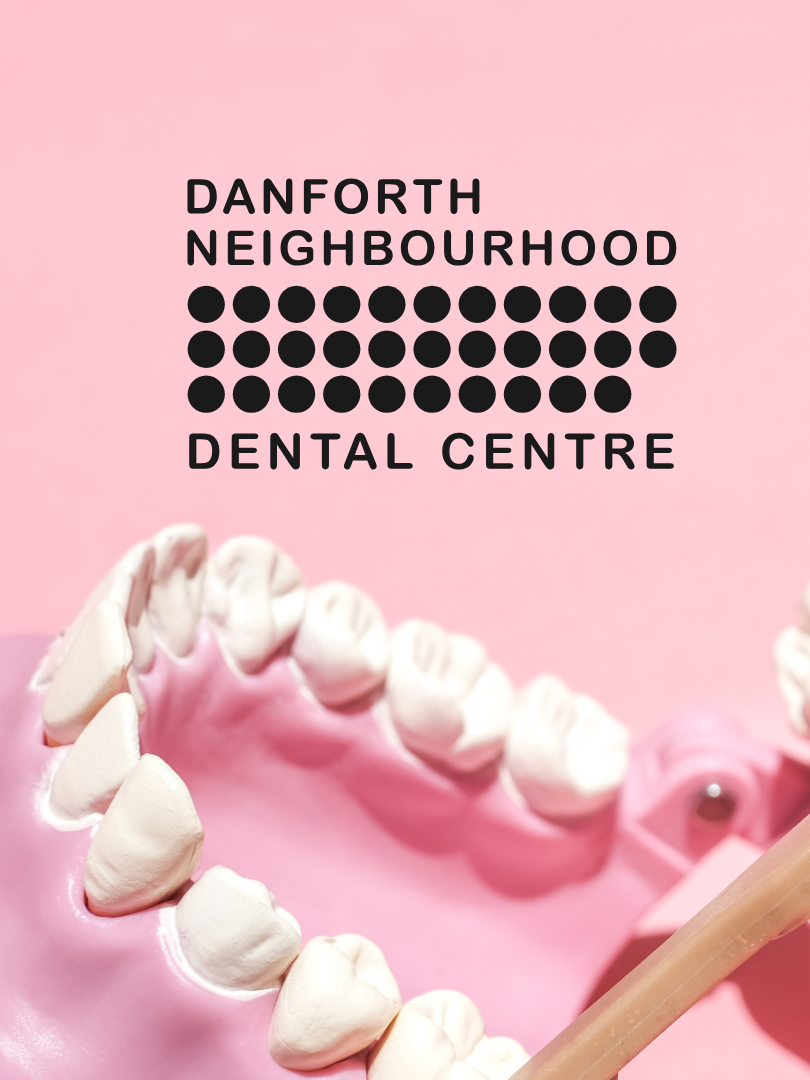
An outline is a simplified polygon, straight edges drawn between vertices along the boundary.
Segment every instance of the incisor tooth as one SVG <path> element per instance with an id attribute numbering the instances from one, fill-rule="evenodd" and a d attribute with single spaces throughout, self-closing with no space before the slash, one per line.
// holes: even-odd
<path id="1" fill-rule="evenodd" d="M 214 984 L 231 989 L 258 990 L 274 987 L 298 955 L 301 947 L 300 929 L 294 919 L 278 905 L 275 898 L 261 882 L 244 878 L 224 866 L 217 866 L 206 872 L 181 899 L 176 908 L 175 923 L 180 946 L 187 961 L 196 972 Z"/>
<path id="2" fill-rule="evenodd" d="M 252 674 L 262 668 L 272 655 L 296 631 L 304 611 L 306 592 L 300 572 L 291 559 L 273 543 L 256 537 L 236 537 L 222 545 L 209 563 L 205 587 L 205 607 L 207 616 L 217 628 L 221 642 L 240 670 Z"/>
<path id="3" fill-rule="evenodd" d="M 50 795 L 51 810 L 58 816 L 68 819 L 80 819 L 94 813 L 104 813 L 129 772 L 134 768 L 140 756 L 137 708 L 130 694 L 120 693 L 107 702 L 82 731 L 55 773 Z"/>
<path id="4" fill-rule="evenodd" d="M 505 764 L 518 790 L 537 813 L 553 817 L 573 818 L 590 814 L 603 807 L 614 798 L 626 775 L 629 762 L 629 732 L 596 701 L 585 695 L 572 693 L 557 677 L 544 674 L 521 692 L 506 744 Z"/>
<path id="5" fill-rule="evenodd" d="M 433 624 L 411 619 L 399 626 L 392 635 L 392 656 L 386 684 L 386 695 L 394 725 L 404 744 L 417 755 L 443 763 L 457 771 L 470 772 L 480 769 L 501 756 L 515 697 L 510 681 L 501 668 L 489 661 L 484 647 L 472 638 L 458 634 L 452 634 Z"/>
<path id="6" fill-rule="evenodd" d="M 116 694 L 127 689 L 127 670 L 132 660 L 132 651 L 120 606 L 113 600 L 103 600 L 87 614 L 83 624 L 54 675 L 43 704 L 43 720 L 46 733 L 53 742 L 60 744 L 73 742 L 102 706 Z"/>
<path id="7" fill-rule="evenodd" d="M 401 999 L 397 985 L 380 949 L 370 941 L 358 935 L 346 934 L 334 938 L 318 937 L 308 943 L 292 966 L 282 986 L 274 1011 L 268 1040 L 271 1053 L 276 1062 L 286 1068 L 309 1071 L 325 1067 L 363 1050 L 383 1032 L 400 1007 Z"/>
<path id="8" fill-rule="evenodd" d="M 504 1035 L 484 1038 L 466 1059 L 466 1063 L 479 1071 L 488 1080 L 508 1080 L 529 1060 L 530 1056 L 519 1042 Z"/>
<path id="9" fill-rule="evenodd" d="M 180 658 L 190 655 L 194 647 L 201 614 L 205 563 L 207 555 L 207 538 L 203 530 L 192 524 L 170 526 L 157 534 L 152 541 L 155 553 L 155 568 L 148 606 L 148 613 L 153 631 L 169 652 Z"/>
<path id="10" fill-rule="evenodd" d="M 774 647 L 774 658 L 776 663 L 777 683 L 787 705 L 789 719 L 793 727 L 802 735 L 808 735 L 808 719 L 807 715 L 808 693 L 810 686 L 810 635 L 798 627 L 791 627 L 784 630 L 778 637 Z"/>
<path id="11" fill-rule="evenodd" d="M 292 647 L 292 654 L 316 697 L 326 705 L 343 705 L 368 693 L 383 683 L 390 656 L 389 636 L 381 612 L 368 596 L 352 586 L 337 581 L 314 587 L 308 594 L 303 618 Z"/>
<path id="12" fill-rule="evenodd" d="M 483 1018 L 475 1005 L 467 996 L 456 991 L 439 990 L 424 994 L 406 1003 L 378 1046 L 373 1049 L 369 1057 L 368 1080 L 462 1080 L 480 1076 L 468 1058 L 485 1037 Z"/>
<path id="13" fill-rule="evenodd" d="M 144 754 L 127 776 L 111 803 L 89 847 L 85 866 L 84 883 L 89 909 L 96 915 L 119 916 L 141 910 L 169 897 L 195 870 L 199 862 L 203 840 L 203 830 L 186 785 L 161 758 Z"/>

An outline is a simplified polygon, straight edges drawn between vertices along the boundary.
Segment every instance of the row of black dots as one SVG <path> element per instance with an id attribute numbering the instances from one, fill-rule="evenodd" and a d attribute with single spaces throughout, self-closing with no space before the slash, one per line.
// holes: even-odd
<path id="1" fill-rule="evenodd" d="M 323 295 L 323 311 L 332 322 L 345 323 L 352 321 L 360 313 L 361 301 L 357 291 L 347 286 L 336 286 Z M 313 294 L 303 286 L 290 286 L 279 295 L 277 303 L 279 315 L 288 322 L 301 323 L 312 317 L 317 303 Z M 549 312 L 558 322 L 571 323 L 580 319 L 586 311 L 587 301 L 582 291 L 570 285 L 553 290 L 548 300 Z M 418 290 L 413 299 L 413 311 L 423 322 L 436 323 L 445 319 L 451 311 L 451 298 L 445 290 L 435 285 Z M 488 288 L 478 286 L 464 289 L 457 302 L 462 318 L 474 323 L 486 322 L 494 315 L 497 305 L 495 296 Z M 256 286 L 247 286 L 237 291 L 232 301 L 234 313 L 243 322 L 254 323 L 262 321 L 269 314 L 271 302 L 265 290 Z M 632 299 L 625 289 L 610 285 L 600 290 L 594 298 L 594 312 L 605 322 L 614 323 L 622 321 L 631 313 Z M 396 322 L 405 313 L 406 301 L 401 291 L 393 286 L 382 286 L 369 295 L 368 308 L 373 319 L 385 323 Z M 541 298 L 532 287 L 520 286 L 509 290 L 502 302 L 506 315 L 515 322 L 526 323 L 536 318 L 541 309 Z M 676 312 L 675 294 L 663 286 L 654 286 L 644 290 L 639 299 L 639 310 L 644 318 L 655 323 L 667 322 Z M 219 290 L 211 286 L 202 286 L 192 291 L 188 300 L 188 310 L 195 320 L 209 324 L 220 318 L 225 311 L 225 298 Z"/>
<path id="2" fill-rule="evenodd" d="M 437 376 L 426 376 L 418 381 L 413 388 L 413 400 L 419 409 L 428 413 L 439 413 L 449 405 L 452 395 L 449 383 Z M 389 375 L 376 378 L 368 387 L 368 400 L 375 410 L 385 413 L 395 412 L 403 406 L 407 395 L 406 388 L 398 378 Z M 307 411 L 315 402 L 316 389 L 308 379 L 299 375 L 284 379 L 277 389 L 278 404 L 288 412 L 298 413 Z M 552 382 L 548 389 L 548 400 L 555 410 L 565 413 L 577 412 L 586 402 L 587 392 L 582 382 L 573 376 L 562 376 Z M 482 376 L 470 376 L 458 387 L 458 399 L 463 408 L 472 413 L 486 412 L 494 405 L 497 395 L 496 388 L 490 380 Z M 335 376 L 323 386 L 323 401 L 330 410 L 339 413 L 351 412 L 360 403 L 361 390 L 356 381 L 347 376 Z M 258 376 L 246 376 L 233 385 L 232 396 L 235 404 L 242 412 L 253 413 L 262 411 L 270 402 L 271 392 L 267 383 Z M 541 401 L 541 388 L 533 378 L 524 375 L 515 377 L 506 384 L 503 391 L 504 402 L 513 412 L 525 413 L 534 410 Z M 597 383 L 593 392 L 594 401 L 601 410 L 611 413 L 622 412 L 631 401 L 631 387 L 620 376 L 607 376 Z M 209 413 L 217 411 L 225 401 L 225 389 L 219 380 L 211 376 L 199 376 L 188 388 L 188 401 L 197 412 Z"/>
<path id="3" fill-rule="evenodd" d="M 352 366 L 360 357 L 361 343 L 350 331 L 340 330 L 327 335 L 322 345 L 323 356 L 330 365 L 341 369 Z M 548 344 L 548 353 L 553 363 L 564 368 L 577 367 L 584 359 L 588 350 L 584 338 L 574 331 L 566 330 L 555 334 Z M 240 365 L 249 368 L 261 367 L 268 359 L 272 350 L 268 338 L 258 331 L 250 330 L 237 335 L 232 345 L 233 356 Z M 401 363 L 406 353 L 406 343 L 400 335 L 390 330 L 377 332 L 368 342 L 368 354 L 374 365 L 391 369 Z M 629 337 L 614 329 L 599 335 L 592 347 L 598 363 L 610 368 L 622 367 L 629 359 L 633 350 Z M 464 335 L 458 343 L 459 356 L 468 367 L 478 368 L 487 367 L 496 356 L 497 346 L 492 336 L 479 329 Z M 289 331 L 277 343 L 278 358 L 287 366 L 298 369 L 307 366 L 316 354 L 314 338 L 302 331 Z M 532 333 L 522 329 L 509 335 L 503 343 L 504 356 L 511 365 L 520 368 L 532 367 L 541 355 L 541 341 Z M 436 368 L 445 364 L 451 355 L 451 342 L 440 331 L 426 331 L 416 338 L 412 346 L 415 358 L 423 367 Z M 208 329 L 193 334 L 188 344 L 188 354 L 193 363 L 202 368 L 211 368 L 220 363 L 225 354 L 225 343 L 219 335 Z M 658 330 L 646 334 L 639 343 L 639 354 L 646 365 L 656 368 L 668 366 L 676 356 L 676 342 L 667 332 Z"/>

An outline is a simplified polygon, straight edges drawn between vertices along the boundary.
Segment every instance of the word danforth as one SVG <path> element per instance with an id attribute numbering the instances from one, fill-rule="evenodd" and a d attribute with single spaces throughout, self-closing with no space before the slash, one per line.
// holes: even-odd
<path id="1" fill-rule="evenodd" d="M 468 433 L 456 432 L 445 437 L 440 448 L 440 458 L 450 470 L 465 470 L 477 464 L 491 470 L 508 470 L 516 467 L 554 469 L 559 459 L 581 471 L 587 463 L 611 470 L 615 464 L 634 470 L 637 463 L 631 453 L 649 470 L 668 470 L 675 466 L 665 456 L 672 453 L 673 433 L 647 433 L 641 453 L 635 450 L 636 440 L 629 433 L 606 433 L 603 438 L 603 454 L 594 447 L 587 452 L 585 447 L 598 438 L 594 433 L 565 433 L 561 444 L 551 432 L 542 441 L 529 432 L 515 440 L 513 433 L 487 433 L 481 446 Z M 309 465 L 327 470 L 336 464 L 346 470 L 356 467 L 377 470 L 379 460 L 388 470 L 407 470 L 414 467 L 397 446 L 395 433 L 388 433 L 384 452 L 375 454 L 368 438 L 362 433 L 355 434 L 348 443 L 348 451 L 337 445 L 343 438 L 340 433 L 328 432 L 313 433 L 302 443 L 300 432 L 284 439 L 274 431 L 269 438 L 267 463 L 273 471 L 281 465 L 298 471 L 302 464 L 302 445 L 309 451 L 303 455 Z M 188 452 L 189 468 L 197 470 L 213 469 L 221 460 L 220 442 L 213 434 L 196 432 L 189 435 Z M 259 434 L 241 432 L 230 436 L 230 466 L 234 469 L 260 469 Z"/>

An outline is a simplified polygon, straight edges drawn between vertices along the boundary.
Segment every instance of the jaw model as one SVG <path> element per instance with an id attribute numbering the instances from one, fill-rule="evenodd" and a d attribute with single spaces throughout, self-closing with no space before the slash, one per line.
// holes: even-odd
<path id="1" fill-rule="evenodd" d="M 697 775 L 723 773 L 742 792 L 744 766 L 762 776 L 778 770 L 767 754 L 729 748 L 737 737 L 723 733 L 713 759 L 701 728 L 699 769 L 682 745 L 676 773 L 661 773 L 672 737 L 660 736 L 616 803 L 629 764 L 628 734 L 598 703 L 543 675 L 518 694 L 479 642 L 414 619 L 389 632 L 374 601 L 347 584 L 329 583 L 307 590 L 294 563 L 273 544 L 256 538 L 231 539 L 210 559 L 202 530 L 184 524 L 134 547 L 107 576 L 8 707 L 15 720 L 4 747 L 0 810 L 17 837 L 2 857 L 17 886 L 4 900 L 6 924 L 25 928 L 0 942 L 7 964 L 9 1022 L 0 1049 L 21 1075 L 72 1080 L 119 1077 L 283 1077 L 288 1069 L 376 1080 L 507 1080 L 529 1056 L 513 1034 L 536 1050 L 577 1013 L 593 976 L 628 935 L 641 912 L 692 865 L 691 842 L 653 837 L 656 808 L 691 800 Z"/>

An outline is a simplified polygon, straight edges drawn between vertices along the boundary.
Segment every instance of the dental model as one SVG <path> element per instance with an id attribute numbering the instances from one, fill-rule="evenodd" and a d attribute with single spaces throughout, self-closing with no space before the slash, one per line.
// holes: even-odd
<path id="1" fill-rule="evenodd" d="M 485 1036 L 483 1017 L 470 998 L 456 990 L 419 991 L 403 1006 L 397 979 L 377 943 L 352 925 L 344 892 L 367 899 L 361 930 L 400 920 L 410 932 L 412 896 L 404 865 L 383 881 L 354 881 L 343 856 L 323 846 L 316 874 L 291 874 L 291 854 L 314 844 L 309 819 L 315 804 L 338 821 L 349 813 L 334 787 L 345 789 L 380 822 L 412 820 L 412 842 L 422 848 L 438 824 L 421 825 L 467 814 L 470 852 L 490 828 L 509 828 L 517 843 L 569 849 L 573 872 L 579 843 L 603 844 L 600 811 L 617 797 L 628 767 L 627 731 L 595 702 L 545 675 L 517 696 L 507 675 L 474 639 L 413 619 L 389 632 L 379 608 L 360 590 L 337 581 L 307 589 L 294 562 L 271 542 L 250 536 L 229 540 L 209 559 L 206 535 L 196 526 L 179 524 L 132 548 L 93 592 L 69 630 L 51 647 L 31 682 L 49 748 L 41 815 L 64 838 L 95 828 L 83 848 L 83 894 L 76 894 L 76 925 L 106 926 L 105 941 L 150 928 L 172 973 L 172 993 L 207 994 L 208 1008 L 261 1009 L 272 1070 L 316 1071 L 349 1061 L 350 1074 L 378 1080 L 507 1080 L 529 1057 L 515 1039 Z M 271 885 L 303 906 L 323 908 L 321 936 L 307 936 L 266 885 L 260 867 L 271 868 Z M 328 767 L 331 778 L 312 803 L 289 772 Z M 224 835 L 216 818 L 234 822 L 231 866 L 205 858 L 209 843 L 220 853 Z M 267 812 L 266 796 L 276 791 L 286 799 L 283 816 Z M 203 849 L 203 825 L 216 806 L 214 833 Z M 558 821 L 585 822 L 573 841 Z M 212 764 L 218 757 L 229 764 L 224 777 Z M 392 941 L 401 964 L 408 949 Z M 419 812 L 417 789 L 429 800 Z M 488 847 L 499 858 L 501 840 Z"/>

